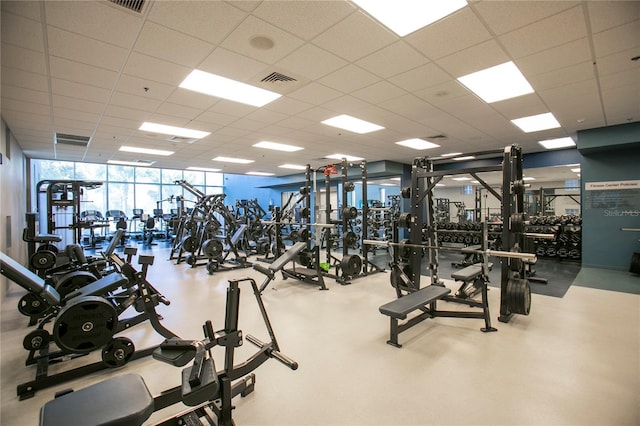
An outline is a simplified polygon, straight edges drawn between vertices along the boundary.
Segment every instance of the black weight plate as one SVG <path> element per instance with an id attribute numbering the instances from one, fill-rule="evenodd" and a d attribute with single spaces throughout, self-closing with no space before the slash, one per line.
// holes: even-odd
<path id="1" fill-rule="evenodd" d="M 188 236 L 184 238 L 182 242 L 182 249 L 188 252 L 193 252 L 197 251 L 198 247 L 197 241 L 195 237 L 189 236 Z"/>
<path id="2" fill-rule="evenodd" d="M 186 263 L 192 267 L 196 265 L 198 260 L 196 256 L 194 255 L 187 255 L 185 259 Z"/>
<path id="3" fill-rule="evenodd" d="M 531 296 L 530 287 L 528 280 L 512 278 L 508 281 L 506 295 L 508 308 L 511 313 L 524 315 L 528 315 L 530 311 Z"/>
<path id="4" fill-rule="evenodd" d="M 352 276 L 357 274 L 361 271 L 362 265 L 362 259 L 357 255 L 345 255 L 341 261 L 341 268 L 344 275 Z"/>
<path id="5" fill-rule="evenodd" d="M 411 188 L 409 187 L 403 187 L 401 190 L 401 194 L 402 198 L 407 199 L 409 199 L 411 196 Z"/>
<path id="6" fill-rule="evenodd" d="M 58 247 L 52 244 L 48 243 L 45 244 L 41 245 L 40 245 L 37 250 L 38 251 L 50 251 L 54 253 L 54 254 L 58 254 L 60 252 L 59 251 Z"/>
<path id="7" fill-rule="evenodd" d="M 39 316 L 44 313 L 48 310 L 49 306 L 41 297 L 33 293 L 27 293 L 21 297 L 18 303 L 18 309 L 20 313 L 26 316 L 33 317 Z"/>
<path id="8" fill-rule="evenodd" d="M 62 299 L 68 294 L 87 285 L 88 284 L 96 281 L 97 279 L 94 275 L 88 272 L 84 271 L 76 271 L 66 274 L 57 280 L 55 287 Z"/>
<path id="9" fill-rule="evenodd" d="M 344 235 L 343 239 L 344 243 L 347 247 L 354 248 L 355 248 L 358 239 L 357 235 L 353 232 L 349 231 Z"/>
<path id="10" fill-rule="evenodd" d="M 37 270 L 46 270 L 51 268 L 55 265 L 56 259 L 56 255 L 52 251 L 46 250 L 41 250 L 43 251 L 38 251 L 31 256 L 30 261 L 32 267 Z"/>
<path id="11" fill-rule="evenodd" d="M 205 231 L 208 233 L 215 233 L 219 228 L 219 224 L 215 221 L 210 221 L 212 220 L 205 222 Z"/>
<path id="12" fill-rule="evenodd" d="M 306 207 L 304 208 L 302 208 L 300 212 L 300 216 L 305 219 L 310 217 L 310 209 Z"/>
<path id="13" fill-rule="evenodd" d="M 346 182 L 344 185 L 346 192 L 352 192 L 355 188 L 355 184 L 352 182 Z"/>
<path id="14" fill-rule="evenodd" d="M 299 231 L 299 235 L 300 241 L 304 241 L 304 242 L 308 241 L 310 236 L 309 229 L 307 228 L 303 228 Z"/>
<path id="15" fill-rule="evenodd" d="M 293 242 L 298 242 L 300 238 L 300 235 L 298 231 L 294 230 L 292 230 L 289 235 L 289 239 Z"/>
<path id="16" fill-rule="evenodd" d="M 104 347 L 102 351 L 102 360 L 104 364 L 111 368 L 115 368 L 123 366 L 131 359 L 135 351 L 135 347 L 132 341 L 125 337 L 116 337 Z"/>
<path id="17" fill-rule="evenodd" d="M 204 242 L 202 248 L 203 248 L 203 252 L 208 258 L 213 259 L 219 259 L 222 255 L 224 251 L 224 246 L 220 240 L 214 239 L 209 239 Z"/>
<path id="18" fill-rule="evenodd" d="M 36 329 L 27 334 L 23 340 L 23 348 L 29 351 L 38 350 L 48 345 L 50 341 L 50 335 L 46 330 L 42 329 Z"/>
<path id="19" fill-rule="evenodd" d="M 103 298 L 95 296 L 87 296 L 73 299 L 57 314 L 53 330 L 53 339 L 60 348 L 73 353 L 87 353 L 103 346 L 110 342 L 117 328 L 118 320 L 118 315 L 114 306 Z"/>
<path id="20" fill-rule="evenodd" d="M 410 213 L 402 213 L 398 218 L 397 223 L 399 228 L 409 228 L 411 223 L 412 217 Z"/>
<path id="21" fill-rule="evenodd" d="M 214 273 L 218 270 L 219 264 L 217 261 L 211 261 L 206 264 L 207 271 L 210 275 Z"/>
<path id="22" fill-rule="evenodd" d="M 357 218 L 358 214 L 358 211 L 356 207 L 350 206 L 352 207 L 343 207 L 342 212 L 343 219 L 344 218 L 348 220 Z"/>

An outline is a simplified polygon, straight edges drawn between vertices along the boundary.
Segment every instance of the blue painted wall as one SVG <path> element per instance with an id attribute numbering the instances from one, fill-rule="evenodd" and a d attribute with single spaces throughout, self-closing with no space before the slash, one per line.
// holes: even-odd
<path id="1" fill-rule="evenodd" d="M 609 269 L 628 270 L 632 253 L 640 251 L 640 232 L 622 232 L 620 228 L 640 228 L 640 189 L 594 191 L 585 189 L 586 183 L 628 180 L 640 180 L 640 126 L 634 125 L 614 126 L 578 132 L 578 147 L 582 152 L 583 156 L 581 164 L 583 231 L 582 240 L 582 265 L 588 267 L 596 267 Z"/>
<path id="2" fill-rule="evenodd" d="M 226 195 L 225 204 L 235 206 L 236 200 L 247 199 L 257 199 L 258 203 L 263 209 L 267 210 L 270 203 L 278 207 L 281 203 L 280 190 L 275 190 L 264 187 L 273 185 L 279 182 L 277 178 L 244 175 L 224 174 L 224 192 Z"/>

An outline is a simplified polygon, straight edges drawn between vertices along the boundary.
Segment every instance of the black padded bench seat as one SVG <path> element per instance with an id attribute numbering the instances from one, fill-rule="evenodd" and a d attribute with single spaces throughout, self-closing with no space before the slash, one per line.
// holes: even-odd
<path id="1" fill-rule="evenodd" d="M 452 291 L 448 288 L 435 285 L 430 285 L 417 291 L 380 306 L 379 311 L 383 314 L 396 319 L 406 319 L 407 315 L 417 309 L 445 296 Z"/>
<path id="2" fill-rule="evenodd" d="M 454 279 L 460 281 L 467 282 L 472 280 L 482 273 L 482 264 L 474 264 L 452 273 L 451 276 Z M 490 262 L 488 265 L 488 270 L 491 271 L 494 264 Z"/>
<path id="3" fill-rule="evenodd" d="M 141 376 L 136 374 L 125 374 L 110 378 L 77 391 L 62 395 L 48 402 L 40 410 L 40 426 L 96 426 L 100 425 L 119 426 L 138 426 L 143 424 L 151 415 L 154 411 L 154 400 Z"/>
<path id="4" fill-rule="evenodd" d="M 302 250 L 306 247 L 306 242 L 297 242 L 297 243 L 287 250 L 286 250 L 284 254 L 277 258 L 274 262 L 270 264 L 268 268 L 273 271 L 276 272 L 283 268 L 286 264 L 290 261 Z"/>

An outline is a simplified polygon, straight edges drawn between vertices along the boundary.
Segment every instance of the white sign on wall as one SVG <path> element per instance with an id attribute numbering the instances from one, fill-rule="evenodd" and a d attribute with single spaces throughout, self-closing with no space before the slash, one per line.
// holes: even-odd
<path id="1" fill-rule="evenodd" d="M 607 190 L 615 190 L 636 189 L 640 189 L 640 180 L 627 180 L 623 181 L 615 181 L 593 182 L 585 182 L 585 190 L 600 190 L 598 191 Z"/>

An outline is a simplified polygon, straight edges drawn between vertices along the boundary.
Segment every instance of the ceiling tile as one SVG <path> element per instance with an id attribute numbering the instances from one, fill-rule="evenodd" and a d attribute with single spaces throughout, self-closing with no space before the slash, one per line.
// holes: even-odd
<path id="1" fill-rule="evenodd" d="M 53 95 L 53 104 L 55 108 L 62 108 L 80 111 L 83 111 L 95 114 L 101 114 L 104 109 L 104 104 L 102 103 L 89 101 L 81 98 L 64 96 L 58 95 Z"/>
<path id="2" fill-rule="evenodd" d="M 389 81 L 409 92 L 412 92 L 449 81 L 452 77 L 433 62 L 416 68 L 407 72 L 389 78 Z"/>
<path id="3" fill-rule="evenodd" d="M 2 86 L 2 95 L 3 99 L 10 99 L 23 101 L 33 103 L 37 103 L 45 105 L 49 105 L 50 101 L 48 92 L 42 91 L 38 91 L 20 87 L 12 86 Z"/>
<path id="4" fill-rule="evenodd" d="M 193 108 L 197 108 L 201 112 L 208 109 L 218 102 L 219 98 L 214 97 L 204 94 L 184 89 L 178 88 L 164 101 Z"/>
<path id="5" fill-rule="evenodd" d="M 98 68 L 93 66 L 72 61 L 65 59 L 52 56 L 50 59 L 50 72 L 52 77 L 71 81 L 110 90 L 113 87 L 117 77 L 117 73 L 103 68 Z M 80 93 L 76 96 L 83 96 Z"/>
<path id="6" fill-rule="evenodd" d="M 583 10 L 581 6 L 577 6 L 555 15 L 499 37 L 499 39 L 513 58 L 521 58 L 525 56 L 561 45 L 577 39 L 585 38 L 587 34 Z"/>
<path id="7" fill-rule="evenodd" d="M 115 91 L 142 96 L 158 100 L 165 100 L 176 90 L 175 86 L 164 84 L 161 83 L 127 75 L 121 75 L 115 88 Z"/>
<path id="8" fill-rule="evenodd" d="M 266 22 L 249 15 L 220 45 L 224 48 L 247 56 L 269 64 L 274 64 L 303 44 L 303 40 L 285 32 L 278 28 Z M 252 47 L 250 40 L 256 36 L 258 36 L 270 38 L 274 43 L 272 48 L 268 49 L 264 49 Z"/>
<path id="9" fill-rule="evenodd" d="M 119 71 L 123 64 L 127 53 L 126 49 L 109 44 L 87 37 L 79 35 L 52 27 L 48 27 L 48 45 L 50 54 L 56 57 L 63 58 L 77 62 L 87 64 L 97 68 L 101 68 L 113 71 Z"/>
<path id="10" fill-rule="evenodd" d="M 52 87 L 52 91 L 54 95 L 60 95 L 75 98 L 81 97 L 84 101 L 92 101 L 98 103 L 104 103 L 108 98 L 110 92 L 106 89 L 61 79 L 53 78 L 51 83 Z"/>
<path id="11" fill-rule="evenodd" d="M 372 72 L 379 76 L 386 78 L 402 73 L 427 63 L 428 61 L 424 56 L 411 47 L 405 42 L 401 40 L 388 46 L 365 57 L 357 62 L 357 65 Z"/>
<path id="12" fill-rule="evenodd" d="M 197 119 L 198 122 L 208 123 L 217 125 L 221 126 L 225 126 L 235 122 L 238 118 L 234 116 L 229 115 L 222 113 L 211 111 L 210 110 L 200 114 Z"/>
<path id="13" fill-rule="evenodd" d="M 595 52 L 597 57 L 629 49 L 633 49 L 640 50 L 640 19 L 636 21 L 613 28 L 593 35 L 593 41 Z"/>
<path id="14" fill-rule="evenodd" d="M 44 2 L 47 24 L 54 27 L 127 49 L 131 47 L 138 34 L 142 22 L 141 15 L 130 14 L 128 10 L 115 7 L 105 2 L 77 1 L 68 1 L 55 4 Z"/>
<path id="15" fill-rule="evenodd" d="M 190 107 L 169 102 L 163 102 L 154 112 L 154 113 L 167 115 L 184 118 L 190 120 L 192 120 L 199 116 L 202 113 L 202 109 Z"/>
<path id="16" fill-rule="evenodd" d="M 4 13 L 4 2 L 2 2 L 3 7 L 3 11 L 1 19 L 1 33 L 2 43 L 4 43 L 40 52 L 44 52 L 44 42 L 43 38 L 42 27 L 39 22 L 19 16 L 8 13 Z"/>
<path id="17" fill-rule="evenodd" d="M 591 54 L 588 38 L 582 38 L 515 60 L 516 64 L 523 74 L 527 77 L 538 74 L 543 74 L 554 70 L 563 68 L 587 61 L 591 61 Z"/>
<path id="18" fill-rule="evenodd" d="M 633 89 L 622 86 L 613 89 L 603 90 L 603 101 L 606 112 L 607 124 L 612 125 L 621 124 L 629 122 L 637 122 L 640 118 L 640 102 L 637 101 L 640 99 L 640 92 L 637 88 Z"/>
<path id="19" fill-rule="evenodd" d="M 375 104 L 401 96 L 406 95 L 405 91 L 386 81 L 380 81 L 369 86 L 353 92 L 353 95 L 368 102 Z"/>
<path id="20" fill-rule="evenodd" d="M 355 61 L 384 47 L 392 43 L 398 39 L 393 33 L 363 13 L 358 11 L 327 30 L 317 37 L 313 39 L 313 43 L 327 50 L 336 54 L 349 61 Z"/>
<path id="21" fill-rule="evenodd" d="M 177 86 L 183 81 L 192 69 L 170 62 L 151 57 L 138 52 L 132 52 L 123 71 L 124 74 L 139 78 Z"/>
<path id="22" fill-rule="evenodd" d="M 458 51 L 483 42 L 491 38 L 491 35 L 470 8 L 466 7 L 428 26 L 409 35 L 405 38 L 410 44 L 429 58 L 433 60 L 446 56 Z"/>
<path id="23" fill-rule="evenodd" d="M 355 65 L 349 65 L 324 77 L 318 80 L 322 84 L 345 93 L 349 93 L 377 82 L 380 81 L 380 78 L 369 72 Z"/>
<path id="24" fill-rule="evenodd" d="M 253 12 L 253 14 L 266 21 L 305 40 L 309 40 L 326 30 L 344 18 L 356 9 L 350 3 L 346 2 L 308 1 L 267 1 L 260 4 Z"/>
<path id="25" fill-rule="evenodd" d="M 31 72 L 33 73 L 46 75 L 46 68 L 44 58 L 42 53 L 4 43 L 2 43 L 1 58 L 2 63 L 5 66 Z"/>
<path id="26" fill-rule="evenodd" d="M 370 106 L 370 103 L 364 101 L 352 96 L 342 96 L 323 104 L 323 107 L 337 112 L 338 113 L 342 113 L 354 116 L 363 120 L 369 121 L 367 117 L 362 116 L 358 112 Z"/>
<path id="27" fill-rule="evenodd" d="M 146 22 L 138 38 L 134 47 L 135 51 L 144 53 L 146 55 L 192 68 L 194 68 L 213 51 L 214 45 L 195 38 L 151 22 Z"/>
<path id="28" fill-rule="evenodd" d="M 149 20 L 185 34 L 192 36 L 212 44 L 218 44 L 240 24 L 247 14 L 236 7 L 221 1 L 161 1 L 152 3 L 149 15 Z M 241 2 L 233 2 L 237 4 Z"/>
<path id="29" fill-rule="evenodd" d="M 440 59 L 436 62 L 442 68 L 456 78 L 503 63 L 508 62 L 510 58 L 498 43 L 493 40 L 487 41 L 455 53 L 446 57 Z"/>
<path id="30" fill-rule="evenodd" d="M 288 96 L 314 105 L 319 105 L 341 96 L 341 93 L 328 87 L 314 82 L 307 85 L 289 94 Z"/>
<path id="31" fill-rule="evenodd" d="M 500 35 L 523 27 L 554 15 L 579 4 L 579 2 L 573 1 L 485 1 L 472 3 L 472 8 L 477 11 L 478 15 L 484 20 L 495 34 Z"/>
<path id="32" fill-rule="evenodd" d="M 594 75 L 593 64 L 589 61 L 571 66 L 558 69 L 545 73 L 530 76 L 528 80 L 536 91 L 542 91 L 565 85 L 572 82 L 594 79 Z"/>
<path id="33" fill-rule="evenodd" d="M 105 111 L 105 116 L 112 117 L 134 120 L 141 125 L 150 116 L 150 112 L 138 109 L 130 108 L 123 106 L 110 105 Z M 126 133 L 133 133 L 133 130 Z"/>
<path id="34" fill-rule="evenodd" d="M 39 20 L 41 17 L 41 2 L 25 1 L 3 1 L 0 3 L 2 14 L 9 13 L 19 16 L 35 20 Z"/>
<path id="35" fill-rule="evenodd" d="M 9 68 L 2 66 L 2 84 L 4 85 L 10 82 L 13 86 L 26 88 L 38 91 L 43 91 L 48 92 L 48 87 L 47 78 L 41 74 L 37 74 L 13 68 Z"/>
<path id="36" fill-rule="evenodd" d="M 114 92 L 111 97 L 110 102 L 111 105 L 120 106 L 151 112 L 155 111 L 161 103 L 160 101 L 153 99 L 147 98 L 143 96 L 138 96 L 120 92 Z"/>
<path id="37" fill-rule="evenodd" d="M 622 51 L 609 55 L 598 58 L 597 65 L 598 72 L 600 76 L 604 76 L 617 73 L 626 70 L 634 71 L 637 76 L 640 72 L 640 65 L 639 61 L 631 61 L 630 58 L 638 55 L 638 49 L 629 49 L 631 50 Z"/>
<path id="38" fill-rule="evenodd" d="M 592 31 L 596 33 L 640 19 L 640 4 L 636 1 L 604 1 L 590 1 L 586 3 L 589 13 Z"/>
<path id="39" fill-rule="evenodd" d="M 317 79 L 346 65 L 348 63 L 337 56 L 330 53 L 325 50 L 310 44 L 305 44 L 277 63 L 277 66 L 301 75 L 310 79 Z"/>
<path id="40" fill-rule="evenodd" d="M 198 66 L 198 69 L 215 74 L 220 75 L 240 81 L 245 82 L 250 78 L 256 75 L 260 75 L 265 74 L 270 65 L 231 51 L 218 47 Z"/>
<path id="41" fill-rule="evenodd" d="M 288 96 L 283 96 L 268 104 L 263 108 L 266 110 L 279 112 L 288 115 L 294 115 L 298 113 L 313 107 L 311 104 L 294 99 Z"/>

